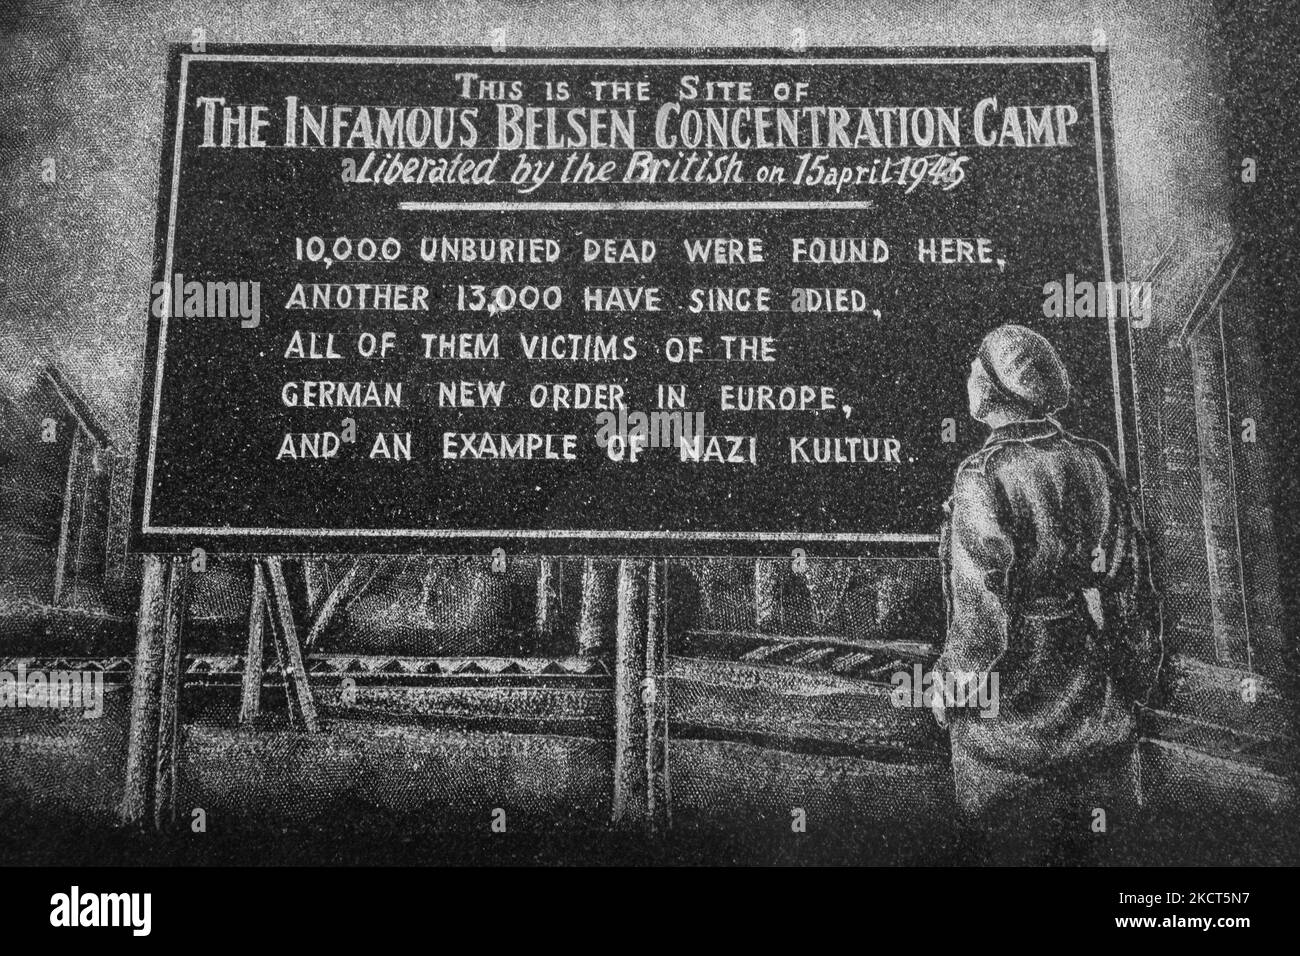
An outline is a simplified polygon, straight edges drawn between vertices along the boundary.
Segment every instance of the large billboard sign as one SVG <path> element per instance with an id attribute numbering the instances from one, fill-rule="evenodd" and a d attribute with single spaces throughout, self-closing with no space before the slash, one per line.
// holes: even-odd
<path id="1" fill-rule="evenodd" d="M 225 552 L 460 551 L 497 547 L 532 551 L 732 553 L 930 551 L 956 465 L 983 440 L 967 413 L 965 380 L 976 344 L 991 328 L 1013 321 L 1047 334 L 1068 362 L 1076 396 L 1064 421 L 1128 458 L 1133 447 L 1127 323 L 1075 311 L 1074 288 L 1121 280 L 1104 55 L 1086 49 L 757 51 L 356 49 L 249 46 L 172 51 L 135 497 L 135 547 L 156 552 L 201 545 Z M 1051 307 L 1053 283 L 1067 308 Z"/>

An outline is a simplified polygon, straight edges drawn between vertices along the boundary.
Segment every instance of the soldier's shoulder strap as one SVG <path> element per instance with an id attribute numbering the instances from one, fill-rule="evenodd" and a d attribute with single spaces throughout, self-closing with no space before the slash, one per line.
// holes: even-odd
<path id="1" fill-rule="evenodd" d="M 1099 441 L 1062 430 L 1062 436 L 1079 446 L 1088 448 L 1096 454 L 1109 470 L 1115 480 L 1123 484 L 1122 473 L 1115 457 L 1109 446 Z"/>
<path id="2" fill-rule="evenodd" d="M 973 470 L 982 475 L 987 475 L 989 466 L 999 453 L 1012 446 L 1013 442 L 1007 441 L 995 441 L 986 445 L 964 459 L 959 465 L 957 471 L 958 479 L 964 472 Z"/>

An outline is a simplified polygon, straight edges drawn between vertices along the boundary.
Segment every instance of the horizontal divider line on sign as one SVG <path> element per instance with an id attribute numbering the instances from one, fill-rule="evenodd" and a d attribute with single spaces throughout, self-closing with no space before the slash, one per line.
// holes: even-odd
<path id="1" fill-rule="evenodd" d="M 877 207 L 873 201 L 679 201 L 614 201 L 527 202 L 449 202 L 403 201 L 398 204 L 401 211 L 454 212 L 498 212 L 681 211 L 811 210 L 848 210 L 865 211 Z"/>

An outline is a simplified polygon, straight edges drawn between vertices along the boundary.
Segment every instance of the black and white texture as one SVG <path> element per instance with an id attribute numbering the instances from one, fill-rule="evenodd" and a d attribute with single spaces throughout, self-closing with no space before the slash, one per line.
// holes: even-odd
<path id="1" fill-rule="evenodd" d="M 0 236 L 0 468 L 0 672 L 103 671 L 104 717 L 47 709 L 1 709 L 0 806 L 22 823 L 3 858 L 36 863 L 91 848 L 105 860 L 138 858 L 161 844 L 185 863 L 262 859 L 315 862 L 489 860 L 493 821 L 530 836 L 528 860 L 584 863 L 607 845 L 672 861 L 907 863 L 1070 862 L 1296 862 L 1294 634 L 1283 625 L 1296 588 L 1283 532 L 1293 514 L 1296 436 L 1281 411 L 1291 338 L 1278 249 L 1294 244 L 1276 183 L 1284 171 L 1263 161 L 1278 136 L 1286 42 L 1298 25 L 1201 4 L 903 4 L 887 11 L 845 4 L 411 4 L 397 11 L 377 4 L 145 3 L 26 3 L 6 8 L 0 43 L 5 231 Z M 1128 446 L 1165 621 L 1159 693 L 1132 710 L 1137 741 L 1131 760 L 1106 769 L 1139 795 L 1124 828 L 1059 841 L 1069 851 L 1014 846 L 1015 816 L 975 829 L 960 808 L 949 736 L 926 707 L 894 707 L 892 676 L 929 671 L 948 638 L 938 537 L 956 469 L 986 438 L 965 407 L 964 383 L 981 334 L 1041 303 L 1041 280 L 1015 307 L 953 282 L 926 288 L 927 335 L 894 341 L 890 358 L 917 391 L 886 400 L 959 426 L 960 441 L 927 448 L 934 474 L 906 490 L 906 509 L 833 490 L 842 518 L 924 536 L 912 550 L 801 547 L 797 513 L 779 529 L 796 535 L 761 555 L 698 547 L 506 549 L 504 566 L 489 548 L 362 548 L 340 555 L 282 541 L 254 557 L 205 541 L 206 563 L 143 556 L 128 549 L 140 485 L 138 441 L 160 216 L 170 51 L 199 31 L 205 43 L 477 49 L 597 48 L 684 53 L 734 47 L 812 57 L 835 48 L 1105 49 L 1113 142 L 1114 240 L 1128 278 L 1152 283 L 1154 320 L 1132 336 Z M 1107 401 L 1088 344 L 1055 342 L 1083 385 L 1065 423 L 1119 452 L 1092 403 Z M 622 514 L 663 520 L 640 491 L 625 499 L 595 481 L 534 512 L 561 527 L 596 493 Z M 282 487 L 268 498 L 253 483 L 224 488 L 232 504 L 273 515 L 311 498 Z M 1089 229 L 1060 210 L 1041 229 L 1040 253 Z M 255 381 L 219 370 L 213 392 L 237 402 Z M 777 528 L 741 503 L 727 506 L 729 528 Z M 500 498 L 469 485 L 458 495 L 490 520 Z M 185 841 L 196 807 L 206 813 L 206 842 Z M 682 507 L 706 523 L 714 505 L 695 496 Z M 640 237 L 631 219 L 601 229 Z M 874 400 L 860 382 L 854 415 Z M 788 287 L 776 263 L 766 284 Z M 230 237 L 232 255 L 257 243 Z M 213 414 L 214 436 L 233 419 Z"/>

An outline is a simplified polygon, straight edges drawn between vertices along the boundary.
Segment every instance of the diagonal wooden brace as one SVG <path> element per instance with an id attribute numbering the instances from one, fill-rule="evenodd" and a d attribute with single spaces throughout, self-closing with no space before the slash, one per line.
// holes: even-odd
<path id="1" fill-rule="evenodd" d="M 273 632 L 277 653 L 284 676 L 291 724 L 298 728 L 314 733 L 320 730 L 315 706 L 305 670 L 301 646 L 279 557 L 263 558 L 268 581 L 268 597 L 274 623 Z"/>
<path id="2" fill-rule="evenodd" d="M 249 629 L 242 684 L 239 724 L 253 724 L 260 711 L 260 701 L 264 670 L 264 632 L 269 612 L 265 571 L 260 561 L 253 561 L 252 595 L 249 614 Z"/>
<path id="3" fill-rule="evenodd" d="M 380 565 L 379 561 L 354 557 L 344 573 L 325 597 L 318 608 L 302 643 L 304 648 L 309 651 L 317 644 L 326 628 L 346 602 L 356 600 L 370 585 L 377 575 Z"/>

